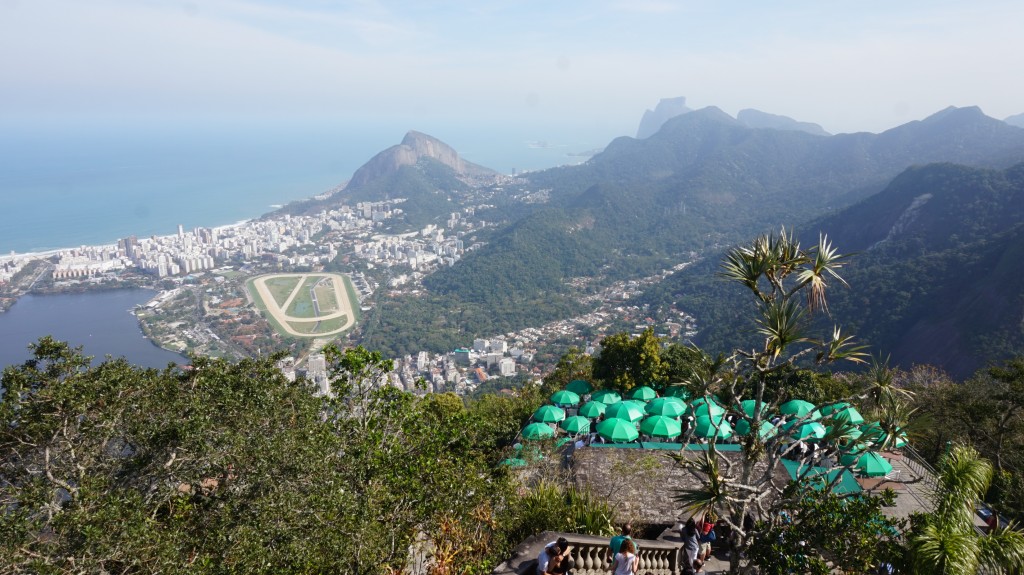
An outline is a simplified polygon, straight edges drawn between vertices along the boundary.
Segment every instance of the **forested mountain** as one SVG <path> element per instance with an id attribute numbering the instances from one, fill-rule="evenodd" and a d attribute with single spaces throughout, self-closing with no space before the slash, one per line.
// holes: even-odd
<path id="1" fill-rule="evenodd" d="M 801 131 L 816 135 L 826 136 L 829 135 L 821 126 L 815 123 L 798 121 L 786 116 L 773 114 L 754 109 L 744 109 L 737 113 L 737 120 L 748 127 L 755 128 L 766 128 L 782 130 L 790 130 Z"/>
<path id="2" fill-rule="evenodd" d="M 647 139 L 618 138 L 584 165 L 558 168 L 525 175 L 527 189 L 548 191 L 549 203 L 503 208 L 500 216 L 509 223 L 489 237 L 487 245 L 423 281 L 428 293 L 412 300 L 385 302 L 369 329 L 371 345 L 381 348 L 394 338 L 428 342 L 440 351 L 467 333 L 506 331 L 556 319 L 569 310 L 579 311 L 566 280 L 578 276 L 600 276 L 600 282 L 645 275 L 678 263 L 690 253 L 714 250 L 770 228 L 807 221 L 871 197 L 908 166 L 939 162 L 1002 168 L 1024 160 L 1024 130 L 984 115 L 978 108 L 951 108 L 879 134 L 862 133 L 821 136 L 799 131 L 749 127 L 713 106 L 674 117 Z M 400 165 L 394 170 L 360 170 L 377 176 L 357 179 L 338 196 L 353 199 L 410 198 L 404 206 L 409 223 L 418 224 L 454 209 L 460 190 L 473 182 L 451 162 L 442 163 L 434 153 Z M 458 311 L 439 325 L 425 309 Z M 449 159 L 458 156 L 453 151 L 440 155 Z"/>
<path id="3" fill-rule="evenodd" d="M 432 278 L 429 287 L 445 289 L 471 300 L 482 295 L 465 277 L 480 278 L 488 270 L 501 269 L 512 258 L 521 269 L 541 269 L 553 253 L 569 252 L 574 264 L 562 267 L 566 273 L 609 265 L 608 273 L 621 276 L 650 270 L 656 262 L 675 259 L 686 252 L 737 241 L 754 231 L 786 222 L 805 221 L 830 209 L 837 209 L 875 193 L 908 165 L 938 161 L 983 165 L 1005 165 L 1009 159 L 1024 160 L 1024 131 L 983 115 L 977 108 L 947 109 L 924 120 L 913 122 L 878 135 L 865 133 L 824 137 L 801 132 L 748 128 L 716 108 L 707 108 L 670 119 L 659 132 L 644 140 L 620 137 L 585 165 L 548 170 L 527 176 L 532 186 L 551 189 L 552 205 L 515 224 L 510 229 L 529 228 L 530 249 L 520 249 L 501 241 Z M 519 290 L 551 289 L 550 277 L 541 284 L 519 281 Z"/>
<path id="4" fill-rule="evenodd" d="M 806 243 L 815 241 L 819 232 L 828 234 L 843 253 L 855 253 L 843 274 L 851 287 L 833 286 L 830 317 L 820 321 L 834 321 L 901 365 L 927 363 L 941 366 L 957 376 L 967 376 L 990 360 L 1004 358 L 1024 350 L 1024 277 L 1019 268 L 1024 259 L 1024 163 L 1000 171 L 949 164 L 935 164 L 907 169 L 883 191 L 855 205 L 796 228 Z M 711 256 L 703 263 L 679 274 L 646 295 L 648 302 L 660 307 L 674 302 L 696 315 L 702 330 L 697 342 L 721 351 L 737 332 L 750 332 L 751 326 L 741 319 L 750 312 L 737 291 L 713 278 L 718 258 Z M 756 338 L 751 334 L 747 343 L 756 345 Z"/>

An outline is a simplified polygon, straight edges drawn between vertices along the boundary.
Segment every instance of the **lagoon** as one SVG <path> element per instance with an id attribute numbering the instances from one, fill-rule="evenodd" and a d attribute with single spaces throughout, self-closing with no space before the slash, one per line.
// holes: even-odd
<path id="1" fill-rule="evenodd" d="M 28 295 L 21 297 L 9 311 L 0 314 L 0 367 L 21 363 L 32 356 L 26 346 L 49 334 L 74 346 L 82 345 L 85 355 L 94 356 L 94 364 L 99 363 L 108 355 L 125 358 L 133 364 L 145 367 L 164 368 L 170 363 L 184 364 L 188 362 L 184 356 L 157 347 L 143 335 L 136 318 L 131 312 L 134 307 L 151 299 L 156 292 L 144 289 L 121 289 L 108 291 L 50 295 Z"/>

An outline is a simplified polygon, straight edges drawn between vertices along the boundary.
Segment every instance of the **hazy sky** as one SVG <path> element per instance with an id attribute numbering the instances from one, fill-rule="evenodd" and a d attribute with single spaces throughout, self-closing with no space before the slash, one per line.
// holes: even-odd
<path id="1" fill-rule="evenodd" d="M 1024 4 L 1021 0 L 801 2 L 615 0 L 543 1 L 123 0 L 0 0 L 0 120 L 155 117 L 185 122 L 214 116 L 282 120 L 307 117 L 409 120 L 412 127 L 449 121 L 484 127 L 565 125 L 632 136 L 643 111 L 664 97 L 687 96 L 690 107 L 717 105 L 732 115 L 746 106 L 820 123 L 829 131 L 878 131 L 925 116 L 947 106 L 979 105 L 990 116 L 1001 118 L 1024 111 Z"/>

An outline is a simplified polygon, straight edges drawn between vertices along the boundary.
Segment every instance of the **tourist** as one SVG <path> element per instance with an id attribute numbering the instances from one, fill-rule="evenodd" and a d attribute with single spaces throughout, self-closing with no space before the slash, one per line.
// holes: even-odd
<path id="1" fill-rule="evenodd" d="M 618 553 L 624 541 L 627 540 L 633 541 L 631 537 L 632 527 L 630 523 L 625 523 L 622 527 L 619 535 L 612 537 L 609 542 L 609 546 L 612 556 Z M 634 541 L 634 552 L 638 549 Z"/>
<path id="2" fill-rule="evenodd" d="M 621 541 L 620 551 L 615 554 L 612 567 L 614 575 L 634 575 L 637 571 L 638 564 L 635 546 L 631 538 L 627 538 Z"/>
<path id="3" fill-rule="evenodd" d="M 686 564 L 691 565 L 698 557 L 700 549 L 700 532 L 693 517 L 690 517 L 687 522 L 682 531 L 683 545 L 687 559 Z"/>
<path id="4" fill-rule="evenodd" d="M 546 545 L 537 558 L 537 575 L 560 575 L 568 572 L 570 558 L 568 541 L 563 537 L 559 537 L 557 540 Z"/>
<path id="5" fill-rule="evenodd" d="M 714 528 L 714 522 L 705 514 L 698 525 L 700 533 L 698 558 L 701 562 L 705 562 L 711 555 L 712 544 L 717 538 Z"/>

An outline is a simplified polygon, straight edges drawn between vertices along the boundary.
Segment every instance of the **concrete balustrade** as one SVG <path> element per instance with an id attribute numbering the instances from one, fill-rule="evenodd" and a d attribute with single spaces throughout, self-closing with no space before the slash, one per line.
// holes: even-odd
<path id="1" fill-rule="evenodd" d="M 536 567 L 536 559 L 544 546 L 564 536 L 569 542 L 571 558 L 574 564 L 571 570 L 578 575 L 606 575 L 611 572 L 612 558 L 608 545 L 610 538 L 569 533 L 543 532 L 524 541 L 517 547 L 509 560 L 501 564 L 493 571 L 494 575 L 534 575 Z M 639 547 L 638 575 L 679 575 L 681 549 L 678 545 L 663 541 L 636 539 L 636 543 Z"/>

